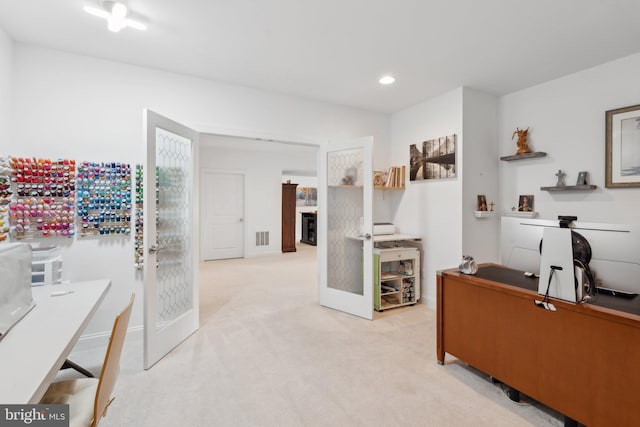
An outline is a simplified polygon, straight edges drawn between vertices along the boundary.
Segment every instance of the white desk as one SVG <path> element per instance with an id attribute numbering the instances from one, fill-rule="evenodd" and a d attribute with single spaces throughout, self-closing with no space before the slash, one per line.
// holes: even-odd
<path id="1" fill-rule="evenodd" d="M 86 326 L 102 301 L 111 284 L 109 280 L 96 280 L 98 281 L 78 282 L 68 284 L 33 287 L 33 296 L 37 305 L 19 323 L 14 326 L 0 342 L 0 404 L 15 404 L 38 403 L 52 381 Z M 70 294 L 52 297 L 50 292 L 60 290 L 74 290 Z"/>

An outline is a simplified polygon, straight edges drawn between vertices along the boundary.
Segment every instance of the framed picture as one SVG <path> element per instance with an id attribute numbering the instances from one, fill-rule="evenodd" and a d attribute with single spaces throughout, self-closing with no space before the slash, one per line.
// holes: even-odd
<path id="1" fill-rule="evenodd" d="M 296 190 L 296 206 L 317 206 L 317 188 L 309 187 L 298 187 Z"/>
<path id="2" fill-rule="evenodd" d="M 424 141 L 419 144 L 414 144 L 410 145 L 410 181 L 449 178 L 456 178 L 456 134 L 435 139 Z"/>
<path id="3" fill-rule="evenodd" d="M 488 210 L 487 206 L 486 197 L 485 195 L 477 195 L 477 211 L 486 211 Z"/>
<path id="4" fill-rule="evenodd" d="M 640 105 L 606 111 L 606 173 L 605 184 L 606 188 L 627 187 L 640 187 Z"/>
<path id="5" fill-rule="evenodd" d="M 520 195 L 519 198 L 518 207 L 518 211 L 523 212 L 532 212 L 534 209 L 534 196 L 532 195 Z"/>

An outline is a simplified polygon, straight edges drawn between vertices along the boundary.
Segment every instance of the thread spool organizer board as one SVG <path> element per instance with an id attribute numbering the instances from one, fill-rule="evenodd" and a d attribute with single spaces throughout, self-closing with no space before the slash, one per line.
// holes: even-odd
<path id="1" fill-rule="evenodd" d="M 420 297 L 420 251 L 414 247 L 392 247 L 390 248 L 374 248 L 374 310 L 381 312 L 387 309 L 416 304 Z"/>

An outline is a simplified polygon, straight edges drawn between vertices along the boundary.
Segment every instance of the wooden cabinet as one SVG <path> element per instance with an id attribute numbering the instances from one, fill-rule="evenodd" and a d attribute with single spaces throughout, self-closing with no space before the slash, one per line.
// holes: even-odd
<path id="1" fill-rule="evenodd" d="M 295 240 L 296 220 L 296 188 L 298 184 L 284 183 L 282 185 L 282 231 L 281 244 L 282 252 L 296 252 Z"/>
<path id="2" fill-rule="evenodd" d="M 374 248 L 374 309 L 379 312 L 386 309 L 415 304 L 419 298 L 420 282 L 420 257 L 418 249 L 413 247 L 396 247 L 392 248 Z"/>
<path id="3" fill-rule="evenodd" d="M 443 365 L 446 352 L 534 399 L 547 405 L 571 419 L 588 426 L 637 426 L 640 419 L 640 407 L 637 402 L 640 389 L 640 297 L 629 299 L 602 294 L 584 304 L 577 304 L 551 298 L 556 311 L 539 308 L 534 302 L 543 298 L 537 293 L 538 281 L 524 276 L 524 272 L 489 264 L 481 265 L 476 275 L 465 275 L 454 269 L 440 272 L 437 277 L 437 361 Z"/>
<path id="4" fill-rule="evenodd" d="M 317 213 L 315 212 L 302 212 L 301 215 L 302 228 L 302 232 L 301 243 L 305 243 L 311 245 L 316 246 L 317 238 L 316 234 L 317 232 L 316 227 L 317 221 L 316 223 Z"/>

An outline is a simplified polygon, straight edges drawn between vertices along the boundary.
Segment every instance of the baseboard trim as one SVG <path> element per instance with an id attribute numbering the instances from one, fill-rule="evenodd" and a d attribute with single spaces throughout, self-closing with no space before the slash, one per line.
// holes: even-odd
<path id="1" fill-rule="evenodd" d="M 105 348 L 108 344 L 111 331 L 101 332 L 83 335 L 80 337 L 73 350 L 74 351 L 87 351 L 99 348 Z M 144 328 L 141 324 L 140 326 L 134 326 L 127 329 L 127 339 L 129 339 L 142 334 Z"/>

